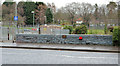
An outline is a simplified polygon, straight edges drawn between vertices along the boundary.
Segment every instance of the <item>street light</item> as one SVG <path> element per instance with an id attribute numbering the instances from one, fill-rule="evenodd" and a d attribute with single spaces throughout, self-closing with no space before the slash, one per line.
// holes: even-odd
<path id="1" fill-rule="evenodd" d="M 33 28 L 34 26 L 34 11 L 30 12 L 33 14 Z"/>

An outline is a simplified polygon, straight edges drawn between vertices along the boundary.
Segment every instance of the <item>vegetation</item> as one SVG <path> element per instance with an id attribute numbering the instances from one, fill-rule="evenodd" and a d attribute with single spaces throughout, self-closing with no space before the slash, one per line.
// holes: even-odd
<path id="1" fill-rule="evenodd" d="M 45 4 L 42 2 L 28 2 L 20 1 L 17 6 L 17 13 L 18 19 L 17 24 L 20 25 L 32 25 L 33 23 L 33 13 L 30 12 L 34 11 L 34 16 L 35 14 L 34 19 L 35 17 L 34 21 L 35 19 L 35 24 L 40 24 L 38 23 L 43 24 L 45 23 L 45 20 L 49 22 L 52 22 L 53 16 L 53 12 L 52 14 L 53 8 L 52 9 L 53 5 L 51 6 L 51 4 L 49 4 L 51 7 L 49 7 Z M 14 17 L 16 14 L 15 15 L 16 11 L 15 12 L 16 8 L 15 10 L 16 7 L 16 3 L 14 2 L 4 2 L 2 6 L 2 11 L 3 21 L 4 25 L 8 25 L 8 20 L 10 23 L 14 23 Z M 46 15 L 46 19 L 45 17 Z M 54 7 L 55 9 L 55 6 Z"/>
<path id="2" fill-rule="evenodd" d="M 87 34 L 87 27 L 85 25 L 81 25 L 81 26 L 76 27 L 74 33 L 77 34 Z"/>
<path id="3" fill-rule="evenodd" d="M 36 2 L 36 6 L 35 15 L 35 22 L 38 24 L 44 24 L 45 22 L 45 12 L 47 8 L 47 6 L 42 2 Z"/>
<path id="4" fill-rule="evenodd" d="M 35 3 L 33 2 L 24 2 L 24 6 L 23 4 L 24 8 L 24 13 L 26 17 L 25 23 L 28 25 L 33 24 L 33 14 L 31 12 L 35 10 Z"/>
<path id="5" fill-rule="evenodd" d="M 113 44 L 119 46 L 120 46 L 120 26 L 119 28 L 115 28 L 113 31 Z"/>
<path id="6" fill-rule="evenodd" d="M 107 28 L 107 24 L 105 24 L 104 31 L 104 32 L 106 35 L 108 31 Z"/>
<path id="7" fill-rule="evenodd" d="M 49 7 L 46 11 L 46 13 L 47 23 L 51 23 L 53 20 L 53 16 L 52 12 L 50 8 Z"/>
<path id="8" fill-rule="evenodd" d="M 66 26 L 62 29 L 69 29 L 69 34 L 72 34 L 73 31 L 73 27 L 71 26 Z"/>
<path id="9" fill-rule="evenodd" d="M 104 35 L 104 30 L 100 29 L 91 29 L 87 31 L 87 34 L 97 34 Z"/>
<path id="10" fill-rule="evenodd" d="M 98 4 L 93 5 L 89 3 L 85 3 L 73 2 L 68 4 L 64 7 L 57 9 L 57 10 L 56 12 L 56 8 L 53 2 L 52 4 L 47 3 L 49 4 L 45 4 L 42 2 L 26 2 L 22 1 L 18 3 L 18 8 L 17 6 L 18 10 L 19 24 L 21 24 L 32 25 L 33 17 L 33 13 L 32 15 L 31 11 L 35 11 L 35 23 L 37 24 L 39 23 L 44 24 L 45 20 L 45 17 L 43 16 L 46 16 L 46 21 L 49 23 L 51 23 L 53 20 L 54 17 L 54 21 L 56 24 L 61 21 L 70 22 L 68 23 L 74 25 L 75 20 L 81 17 L 86 26 L 89 26 L 90 20 L 92 23 L 93 24 L 100 24 L 100 22 L 104 22 L 102 23 L 107 24 L 110 22 L 108 20 L 114 21 L 114 19 L 116 20 L 118 16 L 117 15 L 117 6 L 115 2 L 110 2 L 109 4 L 105 5 L 100 5 L 102 6 L 96 5 Z M 13 2 L 4 2 L 2 7 L 3 13 L 3 18 L 4 18 L 3 20 L 14 22 L 13 18 L 15 14 L 15 3 Z M 11 17 L 12 15 L 12 19 Z M 101 20 L 103 21 L 100 21 Z"/>

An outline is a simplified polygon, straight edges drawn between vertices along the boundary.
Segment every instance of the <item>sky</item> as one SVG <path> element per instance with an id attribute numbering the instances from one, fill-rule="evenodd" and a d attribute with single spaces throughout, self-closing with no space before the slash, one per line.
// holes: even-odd
<path id="1" fill-rule="evenodd" d="M 29 1 L 33 1 L 37 2 L 35 1 L 39 2 L 43 2 L 47 4 L 48 3 L 54 3 L 58 9 L 59 8 L 66 6 L 65 5 L 69 3 L 76 2 L 83 3 L 81 2 L 90 3 L 93 5 L 97 3 L 98 5 L 107 4 L 111 1 L 118 2 L 118 0 L 31 0 Z M 18 2 L 21 1 L 27 1 L 25 0 L 13 0 Z M 2 0 L 3 3 L 5 0 Z"/>

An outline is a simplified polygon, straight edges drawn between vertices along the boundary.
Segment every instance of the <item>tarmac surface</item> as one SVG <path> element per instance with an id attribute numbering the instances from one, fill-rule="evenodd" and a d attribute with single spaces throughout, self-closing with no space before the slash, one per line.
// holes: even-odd
<path id="1" fill-rule="evenodd" d="M 58 50 L 60 51 L 54 50 L 46 50 L 38 49 L 34 50 L 30 49 L 24 49 L 8 48 L 0 48 L 0 50 L 2 50 L 2 64 L 118 64 L 118 53 L 106 53 L 98 52 L 100 53 L 96 52 L 82 52 L 80 51 L 81 52 L 71 51 L 66 51 Z"/>
<path id="2" fill-rule="evenodd" d="M 38 44 L 34 43 L 36 44 L 30 43 L 12 43 L 12 41 L 2 41 L 4 42 L 0 42 L 0 51 L 2 51 L 2 64 L 118 64 L 118 47 L 114 46 L 109 46 L 93 45 L 80 45 L 64 44 Z"/>

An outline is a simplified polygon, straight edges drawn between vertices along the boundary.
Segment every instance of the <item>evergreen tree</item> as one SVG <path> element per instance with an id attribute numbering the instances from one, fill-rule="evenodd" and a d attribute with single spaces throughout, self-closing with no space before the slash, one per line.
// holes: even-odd
<path id="1" fill-rule="evenodd" d="M 25 23 L 28 25 L 34 24 L 33 23 L 33 14 L 30 12 L 34 11 L 36 6 L 34 2 L 25 2 L 24 7 L 24 13 L 26 17 Z"/>
<path id="2" fill-rule="evenodd" d="M 53 20 L 53 16 L 52 12 L 50 8 L 49 7 L 46 11 L 46 13 L 47 23 L 51 23 Z"/>
<path id="3" fill-rule="evenodd" d="M 94 15 L 96 20 L 98 20 L 99 16 L 98 18 L 98 6 L 99 5 L 95 4 L 95 10 Z"/>

